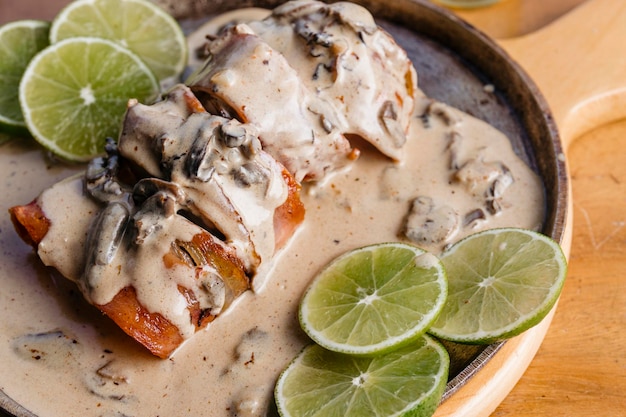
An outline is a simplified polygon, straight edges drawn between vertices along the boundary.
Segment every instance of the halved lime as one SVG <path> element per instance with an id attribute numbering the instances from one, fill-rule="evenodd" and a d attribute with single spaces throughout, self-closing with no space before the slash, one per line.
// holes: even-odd
<path id="1" fill-rule="evenodd" d="M 389 353 L 371 358 L 351 356 L 326 350 L 318 345 L 311 345 L 305 348 L 283 372 L 280 376 L 275 389 L 275 399 L 281 417 L 322 417 L 405 416 L 420 417 L 431 416 L 439 404 L 446 385 L 449 367 L 449 356 L 441 344 L 426 334 L 409 345 Z"/>
<path id="2" fill-rule="evenodd" d="M 483 231 L 465 238 L 443 253 L 441 258 L 447 271 L 449 283 L 449 294 L 443 310 L 429 332 L 440 338 L 463 343 L 491 343 L 517 335 L 540 322 L 556 303 L 565 281 L 567 266 L 566 259 L 559 244 L 545 235 L 527 230 L 512 228 L 504 228 Z"/>
<path id="3" fill-rule="evenodd" d="M 3 132 L 24 135 L 28 133 L 21 110 L 18 98 L 19 84 L 26 67 L 32 58 L 49 44 L 48 38 L 50 22 L 35 20 L 20 20 L 3 25 L 0 29 L 0 128 Z"/>
<path id="4" fill-rule="evenodd" d="M 146 65 L 130 51 L 111 41 L 93 38 L 72 38 L 51 45 L 35 56 L 27 68 L 20 84 L 19 97 L 25 121 L 33 137 L 45 147 L 65 159 L 76 161 L 86 161 L 103 152 L 106 137 L 117 138 L 129 98 L 151 103 L 159 93 L 159 83 Z"/>
<path id="5" fill-rule="evenodd" d="M 415 246 L 402 243 L 382 243 L 368 246 L 348 252 L 331 262 L 311 283 L 300 303 L 299 318 L 302 328 L 314 341 L 329 350 L 355 355 L 373 355 L 393 350 L 422 335 L 436 318 L 444 304 L 447 292 L 447 281 L 443 266 L 437 257 Z"/>
<path id="6" fill-rule="evenodd" d="M 146 0 L 78 0 L 71 3 L 59 13 L 53 21 L 50 33 L 50 39 L 52 43 L 72 37 L 97 37 L 111 40 L 131 50 L 142 59 L 160 80 L 180 74 L 186 65 L 187 57 L 187 43 L 181 27 L 170 15 L 153 3 Z"/>

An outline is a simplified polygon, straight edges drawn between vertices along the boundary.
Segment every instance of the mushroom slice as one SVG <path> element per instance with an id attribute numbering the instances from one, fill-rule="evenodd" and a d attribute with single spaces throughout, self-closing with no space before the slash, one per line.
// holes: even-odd
<path id="1" fill-rule="evenodd" d="M 90 228 L 86 243 L 86 262 L 82 278 L 78 284 L 84 287 L 80 289 L 88 297 L 92 290 L 102 285 L 107 285 L 107 277 L 105 272 L 107 268 L 114 260 L 119 250 L 126 231 L 126 227 L 130 218 L 130 212 L 128 206 L 118 202 L 114 202 L 104 207 L 96 216 Z"/>
<path id="2" fill-rule="evenodd" d="M 493 215 L 501 211 L 505 192 L 515 181 L 510 169 L 500 161 L 492 161 L 488 162 L 479 157 L 467 160 L 454 174 L 453 178 L 457 181 L 463 184 L 470 193 L 480 200 L 489 213 Z"/>
<path id="3" fill-rule="evenodd" d="M 431 197 L 421 196 L 414 199 L 411 203 L 411 207 L 406 220 L 404 231 L 404 235 L 410 240 L 418 244 L 431 245 L 438 245 L 442 246 L 450 241 L 453 236 L 458 232 L 460 224 L 459 215 L 454 209 L 446 205 L 437 206 Z"/>
<path id="4" fill-rule="evenodd" d="M 141 104 L 136 100 L 129 100 L 118 144 L 118 150 L 121 155 L 132 160 L 135 167 L 141 169 L 146 175 L 162 178 L 166 176 L 160 165 L 160 159 L 162 151 L 160 139 L 164 131 L 170 131 L 182 125 L 189 116 L 196 113 L 206 113 L 205 109 L 189 89 L 176 85 L 164 95 L 163 100 L 151 106 Z"/>

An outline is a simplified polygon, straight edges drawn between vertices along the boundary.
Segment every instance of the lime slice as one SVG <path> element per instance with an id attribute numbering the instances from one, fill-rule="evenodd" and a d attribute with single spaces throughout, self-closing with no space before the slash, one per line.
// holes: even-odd
<path id="1" fill-rule="evenodd" d="M 50 23 L 36 20 L 20 20 L 0 27 L 0 127 L 3 132 L 23 135 L 28 133 L 23 117 L 18 99 L 19 83 L 28 64 L 35 54 L 47 46 Z"/>
<path id="2" fill-rule="evenodd" d="M 53 22 L 50 32 L 51 44 L 70 37 L 97 37 L 111 40 L 131 50 L 143 60 L 160 80 L 180 74 L 186 65 L 187 55 L 187 45 L 185 37 L 178 23 L 168 14 L 156 5 L 146 0 L 78 0 L 71 3 L 59 13 Z"/>
<path id="3" fill-rule="evenodd" d="M 355 355 L 373 355 L 393 350 L 424 334 L 439 313 L 445 301 L 447 290 L 447 282 L 443 266 L 437 257 L 414 246 L 401 243 L 384 243 L 364 247 L 347 253 L 332 261 L 312 282 L 301 301 L 299 315 L 300 323 L 305 332 L 317 343 L 329 350 Z"/>
<path id="4" fill-rule="evenodd" d="M 463 239 L 441 255 L 449 280 L 449 295 L 443 310 L 429 332 L 440 338 L 463 343 L 491 343 L 517 335 L 540 322 L 556 303 L 565 280 L 567 267 L 566 259 L 558 243 L 546 236 L 536 232 L 512 228 L 505 228 L 483 231 Z"/>
<path id="5" fill-rule="evenodd" d="M 19 99 L 27 126 L 34 138 L 54 153 L 71 161 L 86 161 L 103 151 L 106 137 L 117 138 L 129 97 L 148 103 L 157 97 L 159 90 L 158 82 L 145 64 L 130 51 L 111 41 L 93 38 L 72 38 L 49 46 L 34 57 L 25 72 L 20 84 Z"/>
<path id="6" fill-rule="evenodd" d="M 305 348 L 283 372 L 280 376 L 275 389 L 275 398 L 278 410 L 282 417 L 321 417 L 334 416 L 351 417 L 374 416 L 402 416 L 423 417 L 432 415 L 440 401 L 446 385 L 449 367 L 449 358 L 445 349 L 434 339 L 424 335 L 409 345 L 389 353 L 371 358 L 351 356 L 326 350 L 318 345 L 311 345 Z"/>

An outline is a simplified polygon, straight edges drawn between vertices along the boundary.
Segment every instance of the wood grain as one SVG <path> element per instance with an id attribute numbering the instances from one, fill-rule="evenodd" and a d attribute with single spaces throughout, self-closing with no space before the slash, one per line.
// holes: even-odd
<path id="1" fill-rule="evenodd" d="M 598 128 L 579 138 L 572 144 L 569 151 L 574 203 L 574 224 L 568 278 L 550 329 L 534 360 L 514 389 L 492 415 L 496 417 L 513 416 L 519 417 L 590 416 L 626 416 L 626 292 L 626 144 L 626 120 Z"/>
<path id="2" fill-rule="evenodd" d="M 626 4 L 620 1 L 589 0 L 567 15 L 555 19 L 551 13 L 558 7 L 564 13 L 583 2 L 567 0 L 551 1 L 549 6 L 543 7 L 535 0 L 510 0 L 489 9 L 458 12 L 466 19 L 496 37 L 504 33 L 501 27 L 486 24 L 485 16 L 501 14 L 502 22 L 511 21 L 511 10 L 534 3 L 534 19 L 524 21 L 526 26 L 517 30 L 509 25 L 507 35 L 526 35 L 501 42 L 528 71 L 544 92 L 556 115 L 558 124 L 566 144 L 573 194 L 573 230 L 568 279 L 550 328 L 536 356 L 516 386 L 493 413 L 491 417 L 626 416 L 626 256 L 626 106 L 623 102 L 626 96 Z M 524 29 L 549 23 L 548 27 L 529 34 Z"/>

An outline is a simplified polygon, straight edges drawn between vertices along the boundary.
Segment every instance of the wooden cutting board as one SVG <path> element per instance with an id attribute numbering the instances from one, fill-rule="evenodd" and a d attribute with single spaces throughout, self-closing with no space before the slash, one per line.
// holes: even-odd
<path id="1" fill-rule="evenodd" d="M 568 158 L 572 149 L 574 140 L 584 134 L 594 138 L 602 136 L 591 129 L 626 117 L 626 2 L 618 0 L 590 0 L 544 28 L 528 35 L 499 42 L 531 76 L 547 99 L 559 128 Z M 618 345 L 611 350 L 610 343 L 600 347 L 585 342 L 594 339 L 589 327 L 579 327 L 574 323 L 560 324 L 574 331 L 576 344 L 562 343 L 563 357 L 577 358 L 579 362 L 594 364 L 588 368 L 571 367 L 577 378 L 588 379 L 587 390 L 594 390 L 594 385 L 603 382 L 587 376 L 607 373 L 606 369 L 598 369 L 598 357 L 606 356 L 606 360 L 600 361 L 615 378 L 618 387 L 606 392 L 596 389 L 597 395 L 606 397 L 607 401 L 593 401 L 590 408 L 588 394 L 577 386 L 576 406 L 565 411 L 563 402 L 541 412 L 542 402 L 560 382 L 562 377 L 553 378 L 554 386 L 547 385 L 541 374 L 550 375 L 553 369 L 563 370 L 557 354 L 538 371 L 543 390 L 528 389 L 523 392 L 531 398 L 505 402 L 494 415 L 581 416 L 594 412 L 598 415 L 626 416 L 626 401 L 623 397 L 623 390 L 626 386 L 626 338 L 623 334 L 626 317 L 626 287 L 619 275 L 604 281 L 605 287 L 595 288 L 594 299 L 599 326 L 606 327 Z M 552 319 L 552 314 L 539 326 L 511 341 L 466 385 L 440 407 L 435 416 L 486 416 L 494 411 L 518 380 L 539 348 Z M 616 220 L 602 241 L 593 234 L 587 245 L 574 246 L 578 251 L 598 253 L 598 245 L 617 240 L 624 220 L 626 193 L 612 195 L 598 191 L 597 185 L 586 182 L 583 198 L 593 193 L 599 197 L 593 206 L 594 213 L 582 211 L 584 225 L 588 227 L 591 216 Z M 618 141 L 620 129 L 626 137 L 626 122 L 609 127 L 609 134 L 615 141 L 602 141 L 602 147 L 586 153 L 577 152 L 576 164 L 600 166 L 611 161 L 617 166 L 616 155 L 626 156 L 623 149 L 626 140 Z M 569 208 L 566 237 L 563 246 L 570 255 L 570 280 L 573 274 L 571 250 L 574 231 L 573 215 L 578 202 L 576 192 Z M 574 304 L 568 291 L 571 285 L 567 285 L 557 309 L 585 309 L 584 305 Z M 622 175 L 609 173 L 609 182 L 619 185 L 626 180 L 626 173 L 621 166 Z M 576 290 L 585 291 L 593 284 L 578 281 Z M 588 263 L 581 267 L 585 274 L 599 268 Z M 611 266 L 626 265 L 622 259 L 613 257 Z M 626 249 L 626 241 L 621 240 L 621 249 Z M 551 334 L 560 330 L 552 327 Z M 578 180 L 571 176 L 573 185 Z M 622 202 L 616 205 L 614 197 Z M 593 259 L 606 259 L 600 256 Z"/>

